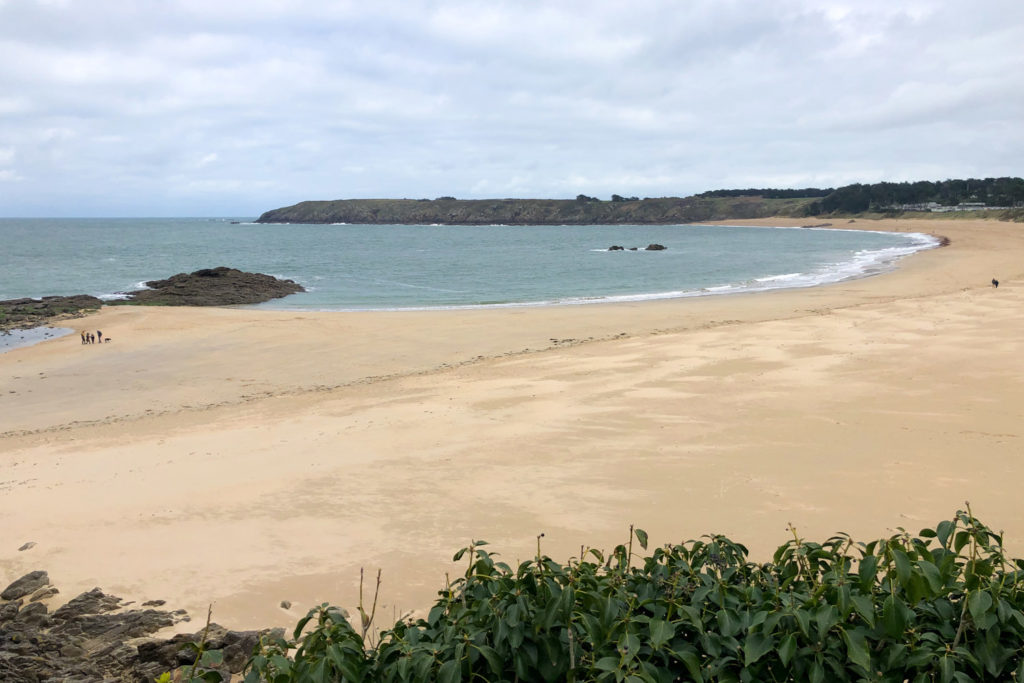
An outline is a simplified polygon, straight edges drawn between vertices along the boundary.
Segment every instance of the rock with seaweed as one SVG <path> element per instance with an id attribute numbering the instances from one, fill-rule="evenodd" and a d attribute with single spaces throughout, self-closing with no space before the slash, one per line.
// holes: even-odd
<path id="1" fill-rule="evenodd" d="M 201 269 L 190 273 L 179 273 L 166 279 L 149 281 L 144 284 L 149 288 L 127 293 L 127 298 L 117 303 L 178 306 L 217 306 L 255 304 L 305 291 L 304 287 L 291 280 L 281 279 L 265 274 L 247 272 L 223 266 Z"/>

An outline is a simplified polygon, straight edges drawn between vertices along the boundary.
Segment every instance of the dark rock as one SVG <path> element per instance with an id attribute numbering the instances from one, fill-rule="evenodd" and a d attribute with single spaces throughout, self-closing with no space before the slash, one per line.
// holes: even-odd
<path id="1" fill-rule="evenodd" d="M 33 626 L 38 626 L 48 621 L 47 615 L 48 611 L 46 605 L 40 602 L 35 602 L 29 604 L 18 612 L 13 621 L 16 623 Z"/>
<path id="2" fill-rule="evenodd" d="M 92 639 L 101 638 L 105 640 L 120 640 L 144 636 L 166 627 L 174 625 L 175 619 L 169 613 L 156 610 L 133 610 L 111 614 L 88 614 L 78 615 L 73 618 L 66 618 L 51 629 L 51 633 L 65 635 L 77 635 Z M 58 621 L 54 613 L 54 622 Z"/>
<path id="3" fill-rule="evenodd" d="M 184 306 L 216 306 L 254 304 L 304 291 L 303 287 L 291 280 L 282 280 L 268 275 L 246 272 L 221 266 L 216 268 L 198 270 L 190 274 L 180 273 L 164 280 L 153 280 L 145 283 L 150 289 L 130 292 L 125 303 Z"/>
<path id="4" fill-rule="evenodd" d="M 206 634 L 205 650 L 221 650 L 226 667 L 233 672 L 240 671 L 259 642 L 262 631 L 230 631 L 215 623 L 211 623 Z M 138 657 L 141 662 L 156 662 L 169 669 L 186 664 L 191 664 L 194 660 L 194 653 L 188 647 L 189 643 L 198 642 L 203 638 L 203 631 L 192 634 L 179 634 L 166 641 L 151 641 L 138 644 Z"/>
<path id="5" fill-rule="evenodd" d="M 182 610 L 168 612 L 151 609 L 124 611 L 125 601 L 97 588 L 77 596 L 50 615 L 44 603 L 34 601 L 23 607 L 21 597 L 0 605 L 0 680 L 4 683 L 39 683 L 43 682 L 90 683 L 98 681 L 152 681 L 165 672 L 177 672 L 193 663 L 194 655 L 188 644 L 203 641 L 203 631 L 175 636 L 169 640 L 149 639 L 154 632 L 188 618 Z M 283 630 L 265 631 L 230 631 L 216 624 L 210 624 L 205 641 L 205 649 L 222 651 L 224 664 L 220 670 L 227 681 L 232 673 L 239 673 L 259 642 L 261 635 L 276 634 L 283 637 Z M 36 581 L 45 577 L 45 572 L 34 572 Z"/>
<path id="6" fill-rule="evenodd" d="M 86 615 L 94 615 L 112 611 L 120 608 L 122 600 L 118 597 L 105 594 L 100 588 L 95 588 L 90 591 L 80 594 L 55 611 L 53 616 L 56 621 L 64 621 L 74 619 Z"/>
<path id="7" fill-rule="evenodd" d="M 614 245 L 610 247 L 609 246 L 608 251 L 621 251 L 625 248 L 619 245 Z"/>
<path id="8" fill-rule="evenodd" d="M 18 614 L 22 601 L 21 599 L 0 605 L 0 624 L 1 624 L 12 619 Z"/>
<path id="9" fill-rule="evenodd" d="M 49 578 L 47 572 L 40 570 L 36 570 L 16 580 L 7 587 L 0 595 L 0 599 L 7 601 L 14 600 L 28 595 L 49 584 Z"/>
<path id="10" fill-rule="evenodd" d="M 160 607 L 167 603 L 163 600 L 152 600 L 141 603 L 143 607 Z"/>
<path id="11" fill-rule="evenodd" d="M 57 320 L 81 317 L 99 309 L 103 303 L 101 299 L 88 295 L 83 294 L 70 296 L 49 296 L 38 299 L 24 298 L 0 301 L 0 330 L 25 329 L 41 326 Z"/>
<path id="12" fill-rule="evenodd" d="M 47 599 L 59 593 L 59 590 L 53 586 L 48 586 L 43 588 L 42 588 L 33 593 L 29 600 L 31 602 Z"/>
<path id="13" fill-rule="evenodd" d="M 653 243 L 648 245 L 644 250 L 653 251 L 665 250 L 666 248 L 665 246 L 657 243 Z"/>
<path id="14" fill-rule="evenodd" d="M 290 609 L 292 604 L 291 602 L 287 600 L 283 600 L 280 604 L 281 608 L 286 610 Z"/>
<path id="15" fill-rule="evenodd" d="M 19 547 L 18 550 L 19 552 L 28 550 L 38 545 L 34 542 L 26 542 L 26 543 Z"/>

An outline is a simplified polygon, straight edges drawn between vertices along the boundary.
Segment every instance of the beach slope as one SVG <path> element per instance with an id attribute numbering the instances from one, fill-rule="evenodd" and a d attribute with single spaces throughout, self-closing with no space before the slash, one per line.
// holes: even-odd
<path id="1" fill-rule="evenodd" d="M 1006 532 L 1011 551 L 1024 555 L 1024 522 L 1014 485 L 1024 474 L 1021 455 L 1024 418 L 1024 226 L 994 221 L 871 221 L 865 228 L 935 233 L 950 238 L 950 246 L 917 254 L 891 274 L 802 290 L 629 304 L 425 312 L 300 313 L 241 309 L 110 308 L 77 322 L 103 331 L 112 343 L 82 346 L 75 335 L 0 354 L 0 584 L 41 567 L 71 596 L 98 585 L 132 600 L 163 599 L 198 616 L 213 602 L 215 621 L 238 628 L 289 624 L 320 600 L 351 607 L 358 601 L 359 570 L 383 570 L 383 619 L 427 606 L 446 578 L 452 553 L 473 539 L 486 539 L 510 562 L 533 555 L 541 532 L 544 552 L 564 560 L 585 545 L 608 549 L 626 540 L 631 522 L 649 531 L 652 543 L 675 542 L 713 531 L 728 534 L 762 559 L 785 539 L 788 522 L 813 539 L 844 530 L 861 539 L 933 524 L 970 500 L 978 517 Z"/>

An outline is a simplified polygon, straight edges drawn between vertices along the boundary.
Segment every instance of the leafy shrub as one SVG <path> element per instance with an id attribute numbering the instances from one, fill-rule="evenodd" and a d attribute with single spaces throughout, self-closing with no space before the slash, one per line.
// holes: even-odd
<path id="1" fill-rule="evenodd" d="M 633 557 L 633 537 L 646 550 L 647 534 L 638 529 L 607 558 L 591 548 L 564 566 L 540 554 L 515 569 L 498 560 L 477 541 L 454 557 L 467 562 L 465 575 L 443 590 L 426 618 L 385 629 L 371 648 L 365 639 L 372 619 L 360 606 L 362 633 L 356 630 L 341 611 L 325 604 L 313 609 L 296 627 L 293 640 L 264 643 L 248 664 L 246 681 L 387 681 L 612 681 L 619 683 L 678 681 L 1009 681 L 1024 677 L 1024 560 L 1009 560 L 1003 550 L 1003 538 L 976 520 L 968 509 L 914 536 L 904 531 L 887 539 L 860 544 L 842 533 L 818 544 L 797 537 L 777 549 L 770 564 L 749 563 L 747 548 L 719 535 L 655 549 L 648 557 Z"/>

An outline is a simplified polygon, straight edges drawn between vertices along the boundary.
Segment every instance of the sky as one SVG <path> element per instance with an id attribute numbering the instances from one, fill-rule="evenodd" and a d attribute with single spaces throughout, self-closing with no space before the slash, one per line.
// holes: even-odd
<path id="1" fill-rule="evenodd" d="M 1023 175 L 1024 165 L 1024 3 L 1019 0 L 833 0 L 633 0 L 629 2 L 501 0 L 358 0 L 0 0 L 0 216 L 251 216 L 298 201 L 378 197 L 536 198 L 685 196 L 711 189 L 758 187 L 832 187 L 850 183 Z"/>

